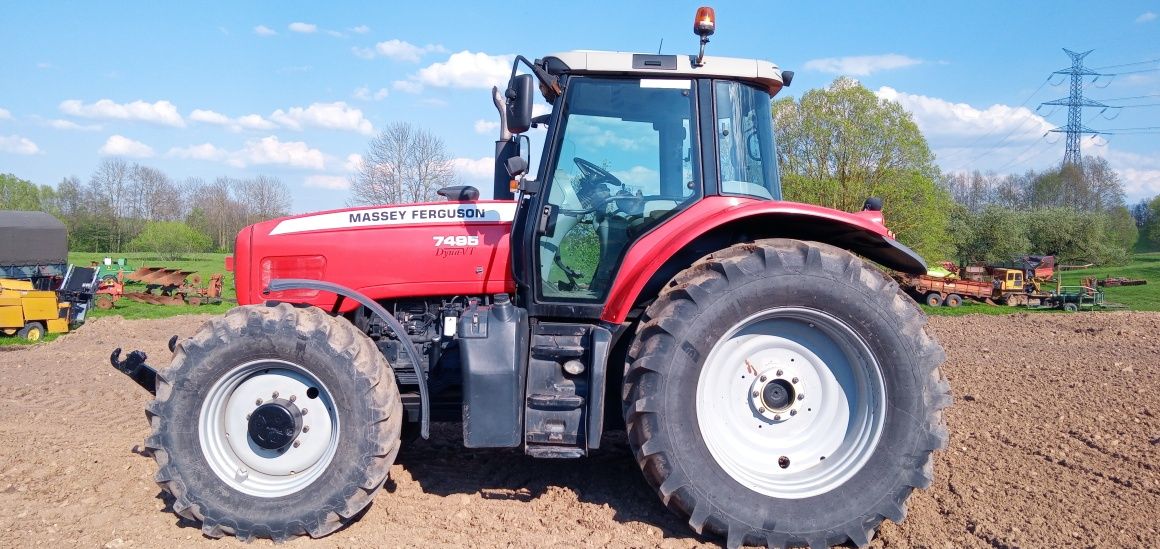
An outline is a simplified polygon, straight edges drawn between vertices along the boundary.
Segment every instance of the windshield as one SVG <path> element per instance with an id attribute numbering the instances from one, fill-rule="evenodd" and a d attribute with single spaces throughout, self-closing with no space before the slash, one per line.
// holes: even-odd
<path id="1" fill-rule="evenodd" d="M 767 199 L 780 199 L 780 186 L 777 173 L 770 95 L 764 90 L 737 82 L 719 81 L 715 83 L 716 99 L 716 122 L 719 156 L 719 171 L 722 194 L 738 194 Z"/>
<path id="2" fill-rule="evenodd" d="M 548 202 L 553 211 L 549 225 L 539 239 L 540 296 L 565 300 L 602 301 L 624 253 L 633 241 L 700 196 L 699 163 L 694 122 L 695 94 L 691 79 L 637 79 L 575 78 L 568 84 L 560 126 L 558 160 L 547 183 Z"/>

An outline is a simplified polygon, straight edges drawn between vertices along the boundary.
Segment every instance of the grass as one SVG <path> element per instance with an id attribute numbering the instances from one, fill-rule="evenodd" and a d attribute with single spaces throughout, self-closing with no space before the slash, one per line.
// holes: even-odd
<path id="1" fill-rule="evenodd" d="M 98 318 L 108 316 L 121 316 L 126 319 L 156 319 L 191 314 L 222 314 L 234 306 L 235 287 L 233 273 L 225 271 L 224 262 L 225 254 L 215 253 L 191 254 L 180 260 L 162 260 L 154 254 L 142 253 L 129 253 L 109 257 L 118 258 L 123 256 L 126 260 L 126 265 L 132 268 L 143 267 L 159 267 L 176 268 L 193 271 L 201 275 L 203 285 L 208 284 L 209 275 L 223 273 L 223 291 L 224 301 L 220 304 L 196 306 L 184 305 L 154 305 L 123 299 L 118 300 L 113 309 L 105 310 L 94 308 L 90 310 L 90 318 Z M 69 254 L 69 260 L 73 265 L 88 266 L 92 261 L 101 262 L 107 254 L 74 252 Z M 126 292 L 144 291 L 145 285 L 127 283 Z"/>
<path id="2" fill-rule="evenodd" d="M 1095 276 L 1100 279 L 1107 277 L 1122 277 L 1147 280 L 1148 284 L 1140 286 L 1113 287 L 1105 288 L 1105 302 L 1125 305 L 1132 311 L 1160 311 L 1160 252 L 1135 253 L 1127 265 L 1065 271 L 1057 271 L 1057 275 L 1062 276 L 1062 285 L 1067 286 L 1079 286 L 1083 277 Z M 957 308 L 921 306 L 927 314 L 938 316 L 958 316 L 970 314 L 988 314 L 999 315 L 1020 312 L 1053 312 L 1049 311 L 999 305 L 990 305 L 965 300 L 962 306 Z M 1043 289 L 1050 291 L 1054 290 L 1054 284 Z"/>

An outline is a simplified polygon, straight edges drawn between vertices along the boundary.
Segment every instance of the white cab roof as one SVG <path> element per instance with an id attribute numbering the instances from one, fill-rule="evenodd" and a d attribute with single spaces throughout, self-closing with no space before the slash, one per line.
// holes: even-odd
<path id="1" fill-rule="evenodd" d="M 552 54 L 547 57 L 557 58 L 569 67 L 571 73 L 630 74 L 641 74 L 661 76 L 720 77 L 752 82 L 769 88 L 771 92 L 777 92 L 782 86 L 782 70 L 771 62 L 762 60 L 708 56 L 704 57 L 702 66 L 697 67 L 692 64 L 696 56 L 639 54 L 626 52 L 584 51 L 572 51 Z M 634 67 L 634 56 L 661 57 L 675 57 L 677 66 L 673 69 L 664 69 L 656 67 Z"/>

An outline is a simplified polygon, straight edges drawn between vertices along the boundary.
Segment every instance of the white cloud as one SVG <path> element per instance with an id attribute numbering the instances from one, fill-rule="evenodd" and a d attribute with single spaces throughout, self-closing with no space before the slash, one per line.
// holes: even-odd
<path id="1" fill-rule="evenodd" d="M 18 135 L 12 135 L 8 136 L 0 135 L 0 152 L 22 155 L 32 155 L 39 154 L 41 151 L 37 145 L 33 141 Z"/>
<path id="2" fill-rule="evenodd" d="M 294 22 L 288 25 L 288 29 L 293 32 L 309 34 L 317 31 L 317 25 L 308 23 L 300 22 Z"/>
<path id="3" fill-rule="evenodd" d="M 242 116 L 235 119 L 223 114 L 208 110 L 196 109 L 190 113 L 189 118 L 194 121 L 204 123 L 226 127 L 228 129 L 233 132 L 239 132 L 243 130 L 267 130 L 277 128 L 277 125 L 256 114 L 251 114 Z"/>
<path id="4" fill-rule="evenodd" d="M 85 104 L 80 100 L 70 99 L 60 103 L 59 108 L 63 113 L 74 116 L 97 119 L 108 119 L 141 121 L 161 125 L 177 127 L 184 127 L 185 123 L 175 105 L 165 100 L 150 103 L 140 100 L 124 104 L 120 104 L 108 99 L 103 99 L 91 104 Z"/>
<path id="5" fill-rule="evenodd" d="M 304 186 L 313 188 L 317 188 L 333 190 L 345 190 L 350 188 L 350 182 L 348 178 L 344 176 L 326 175 L 313 175 L 305 177 Z"/>
<path id="6" fill-rule="evenodd" d="M 190 113 L 189 118 L 190 120 L 200 122 L 217 125 L 228 125 L 232 123 L 232 121 L 229 117 L 211 110 L 206 110 L 196 109 Z"/>
<path id="7" fill-rule="evenodd" d="M 63 130 L 90 131 L 98 131 L 104 128 L 100 125 L 82 125 L 68 120 L 60 119 L 53 119 L 46 122 L 50 127 Z"/>
<path id="8" fill-rule="evenodd" d="M 267 165 L 271 164 L 319 170 L 325 169 L 325 156 L 319 149 L 310 148 L 305 142 L 282 142 L 275 136 L 270 136 L 257 140 L 247 141 L 242 150 L 234 154 L 230 162 L 237 166 L 244 166 L 248 164 Z"/>
<path id="9" fill-rule="evenodd" d="M 474 122 L 474 131 L 479 134 L 487 134 L 494 133 L 499 127 L 499 121 L 479 119 Z"/>
<path id="10" fill-rule="evenodd" d="M 492 181 L 494 174 L 494 158 L 487 157 L 477 159 L 461 158 L 456 158 L 452 159 L 452 164 L 456 174 L 469 182 L 483 182 Z"/>
<path id="11" fill-rule="evenodd" d="M 474 53 L 466 50 L 450 55 L 447 61 L 434 63 L 420 70 L 409 78 L 411 82 L 438 87 L 471 88 L 486 88 L 506 82 L 510 74 L 513 55 L 490 55 L 480 52 Z"/>
<path id="12" fill-rule="evenodd" d="M 231 156 L 229 152 L 210 143 L 206 143 L 199 145 L 194 145 L 182 148 L 176 147 L 170 149 L 166 154 L 167 157 L 213 161 L 224 161 Z"/>
<path id="13" fill-rule="evenodd" d="M 1158 16 L 1155 12 L 1147 11 L 1137 17 L 1135 20 L 1136 23 L 1145 23 L 1150 22 L 1157 19 Z"/>
<path id="14" fill-rule="evenodd" d="M 1 108 L 0 109 L 0 120 L 6 120 L 11 119 L 11 113 L 7 109 Z"/>
<path id="15" fill-rule="evenodd" d="M 358 154 L 348 154 L 342 169 L 348 172 L 354 172 L 360 170 L 363 162 L 362 156 Z"/>
<path id="16" fill-rule="evenodd" d="M 374 50 L 370 48 L 351 47 L 351 50 L 354 55 L 362 59 L 368 59 L 366 60 L 374 59 L 376 54 Z"/>
<path id="17" fill-rule="evenodd" d="M 932 141 L 951 142 L 988 135 L 995 136 L 986 145 L 992 145 L 1010 132 L 1009 142 L 1026 142 L 1038 139 L 1055 125 L 1026 108 L 995 104 L 981 110 L 965 103 L 954 103 L 938 98 L 901 92 L 889 87 L 882 87 L 875 93 L 879 98 L 900 103 L 902 107 L 912 113 L 919 128 Z"/>
<path id="18" fill-rule="evenodd" d="M 359 34 L 365 34 L 370 31 L 370 27 L 366 25 L 360 25 L 349 29 L 353 32 Z"/>
<path id="19" fill-rule="evenodd" d="M 345 36 L 342 32 L 333 30 L 326 30 L 325 32 L 329 35 L 333 37 L 342 38 L 346 37 Z"/>
<path id="20" fill-rule="evenodd" d="M 403 41 L 396 39 L 386 40 L 375 45 L 374 50 L 378 55 L 399 61 L 418 62 L 424 54 L 431 53 L 445 53 L 446 51 L 442 45 L 432 44 L 428 44 L 424 46 L 419 46 Z"/>
<path id="21" fill-rule="evenodd" d="M 416 82 L 401 80 L 392 82 L 392 87 L 396 90 L 414 94 L 420 93 L 423 89 L 422 85 Z"/>
<path id="22" fill-rule="evenodd" d="M 852 56 L 833 58 L 824 58 L 809 60 L 803 66 L 807 70 L 854 76 L 867 76 L 877 71 L 896 69 L 921 64 L 922 60 L 899 54 L 886 54 L 882 55 Z"/>
<path id="23" fill-rule="evenodd" d="M 112 135 L 98 151 L 99 154 L 105 156 L 122 156 L 140 158 L 146 158 L 154 155 L 153 149 L 149 146 L 143 143 L 118 135 Z"/>
<path id="24" fill-rule="evenodd" d="M 652 169 L 637 165 L 625 171 L 616 171 L 612 172 L 615 177 L 627 185 L 638 187 L 649 185 L 655 186 L 656 182 L 659 181 L 659 173 Z"/>
<path id="25" fill-rule="evenodd" d="M 277 136 L 269 136 L 264 138 L 246 141 L 240 150 L 231 151 L 209 143 L 184 147 L 173 147 L 166 153 L 165 157 L 228 163 L 233 166 L 241 168 L 251 165 L 279 165 L 318 170 L 326 169 L 326 157 L 320 150 L 313 148 L 302 142 L 281 142 Z"/>
<path id="26" fill-rule="evenodd" d="M 385 88 L 381 88 L 372 92 L 368 86 L 361 86 L 352 94 L 354 98 L 365 101 L 376 100 L 374 101 L 379 101 L 388 97 L 390 91 Z"/>
<path id="27" fill-rule="evenodd" d="M 277 125 L 257 114 L 249 114 L 237 118 L 236 123 L 241 127 L 245 129 L 258 130 L 267 130 L 275 128 Z"/>
<path id="28" fill-rule="evenodd" d="M 331 103 L 314 103 L 305 108 L 299 107 L 292 107 L 285 111 L 279 109 L 270 115 L 271 120 L 285 127 L 299 131 L 305 127 L 310 127 L 349 131 L 354 131 L 366 135 L 373 134 L 374 128 L 370 121 L 365 118 L 361 110 L 349 106 L 343 101 Z"/>
<path id="29" fill-rule="evenodd" d="M 277 31 L 264 25 L 259 25 L 253 28 L 254 34 L 265 37 L 277 35 Z"/>

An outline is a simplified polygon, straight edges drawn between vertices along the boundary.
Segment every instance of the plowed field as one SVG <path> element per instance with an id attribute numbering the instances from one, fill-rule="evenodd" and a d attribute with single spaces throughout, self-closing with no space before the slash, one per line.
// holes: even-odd
<path id="1" fill-rule="evenodd" d="M 944 370 L 952 384 L 955 403 L 946 413 L 951 433 L 949 448 L 937 456 L 935 485 L 911 498 L 909 516 L 902 525 L 884 523 L 872 545 L 876 547 L 1154 546 L 1160 531 L 1160 313 L 1082 313 L 932 318 L 930 328 L 949 352 Z M 139 452 L 147 430 L 142 409 L 150 396 L 107 365 L 108 352 L 115 346 L 143 349 L 164 365 L 169 335 L 191 335 L 206 317 L 130 321 L 103 317 L 49 344 L 0 352 L 0 546 L 171 547 L 191 545 L 234 547 L 238 541 L 203 539 L 198 527 L 166 511 L 168 501 L 153 482 L 154 462 Z M 583 546 L 686 547 L 717 542 L 697 537 L 664 509 L 643 480 L 622 439 L 613 437 L 597 455 L 582 461 L 536 461 L 514 451 L 462 450 L 458 425 L 437 425 L 431 440 L 405 444 L 385 489 L 358 522 L 320 541 L 296 540 L 285 546 Z"/>

